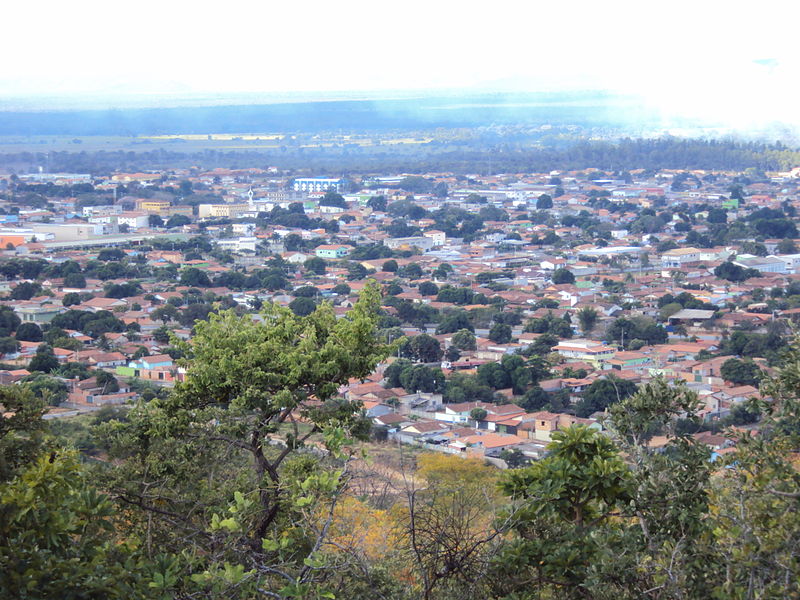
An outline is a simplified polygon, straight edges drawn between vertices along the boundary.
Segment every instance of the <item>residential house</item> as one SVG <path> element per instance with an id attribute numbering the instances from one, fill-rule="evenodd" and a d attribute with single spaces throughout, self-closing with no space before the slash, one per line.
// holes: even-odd
<path id="1" fill-rule="evenodd" d="M 315 250 L 316 256 L 321 258 L 336 259 L 343 258 L 348 255 L 350 248 L 349 246 L 336 244 L 319 245 Z"/>
<path id="2" fill-rule="evenodd" d="M 570 340 L 563 340 L 551 349 L 567 359 L 573 359 L 588 362 L 598 367 L 614 357 L 616 349 L 601 342 L 585 339 L 574 339 Z"/>

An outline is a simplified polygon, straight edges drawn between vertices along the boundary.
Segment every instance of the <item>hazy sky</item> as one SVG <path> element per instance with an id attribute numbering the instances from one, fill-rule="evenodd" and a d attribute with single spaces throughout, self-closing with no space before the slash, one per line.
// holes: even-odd
<path id="1" fill-rule="evenodd" d="M 602 89 L 636 94 L 665 110 L 737 119 L 770 117 L 794 120 L 800 61 L 796 35 L 800 4 L 794 0 L 749 2 L 733 1 L 538 2 L 534 1 L 453 2 L 437 0 L 390 2 L 347 0 L 317 2 L 282 0 L 203 2 L 170 0 L 13 2 L 3 7 L 4 26 L 0 44 L 5 59 L 0 67 L 0 99 L 17 96 L 161 94 L 415 89 L 474 88 L 512 90 Z"/>

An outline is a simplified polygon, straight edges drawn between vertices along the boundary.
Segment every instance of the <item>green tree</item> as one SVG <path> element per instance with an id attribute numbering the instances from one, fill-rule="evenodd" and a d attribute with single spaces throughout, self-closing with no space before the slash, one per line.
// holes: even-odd
<path id="1" fill-rule="evenodd" d="M 407 265 L 401 269 L 399 275 L 405 277 L 409 279 L 418 279 L 422 277 L 423 271 L 419 264 L 412 262 Z"/>
<path id="2" fill-rule="evenodd" d="M 491 328 L 488 335 L 488 339 L 498 344 L 508 344 L 512 339 L 512 330 L 511 326 L 503 323 L 495 323 Z"/>
<path id="3" fill-rule="evenodd" d="M 165 326 L 161 326 L 153 332 L 153 338 L 158 342 L 164 344 L 170 341 L 169 333 L 170 333 L 169 329 Z"/>
<path id="4" fill-rule="evenodd" d="M 97 260 L 106 262 L 109 261 L 119 261 L 123 260 L 126 256 L 125 252 L 118 248 L 105 248 L 100 250 L 97 257 Z"/>
<path id="5" fill-rule="evenodd" d="M 10 298 L 13 300 L 28 300 L 41 292 L 41 286 L 39 283 L 21 282 L 11 291 Z"/>
<path id="6" fill-rule="evenodd" d="M 755 269 L 746 269 L 729 261 L 725 261 L 714 269 L 715 276 L 733 282 L 740 282 L 752 277 L 756 277 L 760 275 L 760 272 Z"/>
<path id="7" fill-rule="evenodd" d="M 66 294 L 65 294 L 62 300 L 62 305 L 65 307 L 73 306 L 76 305 L 81 304 L 82 300 L 79 294 L 75 292 L 71 292 Z"/>
<path id="8" fill-rule="evenodd" d="M 793 254 L 798 252 L 797 247 L 792 239 L 786 238 L 778 243 L 776 250 L 778 254 Z"/>
<path id="9" fill-rule="evenodd" d="M 320 291 L 317 287 L 309 285 L 305 285 L 294 289 L 291 294 L 296 297 L 314 298 L 320 296 Z"/>
<path id="10" fill-rule="evenodd" d="M 38 342 L 42 341 L 44 337 L 41 328 L 35 323 L 22 323 L 17 329 L 15 335 L 16 339 L 21 341 Z"/>
<path id="11" fill-rule="evenodd" d="M 111 394 L 119 391 L 120 387 L 118 382 L 115 376 L 109 372 L 101 370 L 95 370 L 95 378 L 102 391 L 100 392 L 103 394 Z"/>
<path id="12" fill-rule="evenodd" d="M 593 308 L 589 306 L 585 306 L 576 313 L 583 333 L 587 334 L 592 331 L 597 321 L 599 313 Z"/>
<path id="13" fill-rule="evenodd" d="M 304 244 L 304 241 L 300 235 L 295 233 L 291 233 L 284 238 L 284 246 L 287 251 L 292 252 L 301 250 Z"/>
<path id="14" fill-rule="evenodd" d="M 553 202 L 552 197 L 547 194 L 542 194 L 537 198 L 536 205 L 537 210 L 544 210 L 549 209 L 553 207 Z"/>
<path id="15" fill-rule="evenodd" d="M 440 369 L 433 369 L 427 366 L 419 364 L 415 364 L 407 367 L 401 373 L 399 379 L 400 386 L 410 393 L 418 392 L 431 393 L 441 391 L 444 385 L 444 376 Z"/>
<path id="16" fill-rule="evenodd" d="M 151 319 L 156 320 L 160 320 L 165 324 L 173 320 L 177 320 L 179 316 L 179 311 L 173 304 L 167 303 L 155 309 L 150 315 Z"/>
<path id="17" fill-rule="evenodd" d="M 659 320 L 666 322 L 670 316 L 674 315 L 674 314 L 683 309 L 682 305 L 676 302 L 671 302 L 671 303 L 663 305 L 659 311 Z"/>
<path id="18" fill-rule="evenodd" d="M 304 267 L 306 270 L 318 275 L 323 275 L 326 271 L 327 266 L 325 260 L 319 257 L 314 257 L 307 259 L 304 263 Z"/>
<path id="19" fill-rule="evenodd" d="M 195 267 L 187 267 L 182 270 L 180 280 L 180 285 L 192 287 L 211 287 L 211 282 L 207 274 L 203 271 Z"/>
<path id="20" fill-rule="evenodd" d="M 457 403 L 461 402 L 474 401 L 492 402 L 494 396 L 492 388 L 482 382 L 474 375 L 460 373 L 456 372 L 448 378 L 444 394 L 444 401 Z"/>
<path id="21" fill-rule="evenodd" d="M 596 412 L 602 411 L 617 402 L 623 400 L 635 392 L 636 388 L 635 383 L 612 376 L 596 380 L 585 390 L 581 399 L 576 406 L 576 414 L 581 417 L 587 417 Z"/>
<path id="22" fill-rule="evenodd" d="M 402 372 L 413 365 L 411 361 L 405 358 L 400 358 L 395 360 L 388 366 L 386 368 L 383 373 L 384 379 L 386 380 L 385 387 L 390 388 L 401 387 L 400 376 Z"/>
<path id="23" fill-rule="evenodd" d="M 179 323 L 185 327 L 193 327 L 196 322 L 204 320 L 213 312 L 212 306 L 204 303 L 190 303 L 181 312 L 179 318 Z"/>
<path id="24" fill-rule="evenodd" d="M 141 284 L 134 282 L 128 282 L 120 284 L 115 284 L 107 285 L 106 290 L 105 297 L 120 299 L 138 295 L 141 291 Z"/>
<path id="25" fill-rule="evenodd" d="M 477 422 L 485 419 L 488 413 L 485 409 L 479 407 L 475 407 L 470 412 L 470 417 L 472 420 Z"/>
<path id="26" fill-rule="evenodd" d="M 720 373 L 725 380 L 738 385 L 746 385 L 757 386 L 762 376 L 762 370 L 750 359 L 739 360 L 741 359 L 731 358 L 724 362 L 720 368 Z"/>
<path id="27" fill-rule="evenodd" d="M 0 483 L 10 480 L 19 469 L 29 464 L 40 450 L 46 428 L 42 417 L 47 408 L 46 402 L 42 398 L 35 395 L 32 390 L 25 386 L 0 386 L 0 403 L 5 410 L 0 413 Z"/>
<path id="28" fill-rule="evenodd" d="M 592 571 L 602 571 L 600 561 L 610 546 L 618 546 L 604 528 L 629 501 L 628 485 L 630 474 L 615 445 L 603 434 L 583 426 L 573 426 L 561 431 L 555 432 L 546 457 L 530 466 L 505 473 L 501 484 L 503 491 L 515 500 L 515 509 L 508 519 L 512 524 L 513 538 L 499 553 L 494 561 L 497 597 L 509 597 L 515 593 L 530 594 L 547 589 L 551 597 L 559 597 L 558 591 L 566 590 L 564 597 L 593 597 Z"/>
<path id="29" fill-rule="evenodd" d="M 289 307 L 295 315 L 302 317 L 312 314 L 316 309 L 316 304 L 313 299 L 301 296 L 296 298 L 289 303 Z"/>
<path id="30" fill-rule="evenodd" d="M 67 399 L 68 391 L 65 383 L 61 380 L 47 375 L 39 374 L 35 374 L 25 378 L 23 381 L 24 385 L 30 389 L 36 396 L 52 406 L 57 406 Z"/>
<path id="31" fill-rule="evenodd" d="M 800 493 L 800 476 L 797 470 L 796 449 L 800 443 L 800 338 L 796 336 L 786 349 L 781 366 L 773 376 L 764 382 L 763 393 L 771 402 L 755 402 L 755 408 L 766 414 L 758 428 L 765 434 L 756 436 L 746 433 L 734 435 L 736 450 L 725 462 L 725 478 L 721 484 L 712 488 L 712 500 L 719 513 L 714 522 L 719 528 L 715 537 L 715 550 L 720 554 L 718 563 L 726 567 L 721 570 L 717 590 L 719 596 L 747 598 L 792 597 L 800 594 L 800 580 L 795 576 L 800 570 L 800 559 L 794 549 L 800 541 L 800 521 L 796 509 Z"/>
<path id="32" fill-rule="evenodd" d="M 430 281 L 425 281 L 420 284 L 418 289 L 420 294 L 424 296 L 434 296 L 438 294 L 439 290 L 438 286 L 434 283 Z"/>
<path id="33" fill-rule="evenodd" d="M 9 336 L 18 328 L 21 323 L 20 318 L 15 313 L 11 307 L 7 305 L 2 305 L 0 308 L 0 336 Z"/>
<path id="34" fill-rule="evenodd" d="M 165 547 L 184 548 L 186 531 L 207 531 L 213 535 L 193 538 L 205 558 L 218 557 L 219 563 L 202 567 L 194 581 L 212 584 L 223 560 L 249 571 L 254 564 L 268 567 L 251 575 L 268 589 L 306 589 L 316 575 L 319 549 L 325 534 L 313 516 L 331 511 L 342 487 L 349 436 L 366 437 L 370 423 L 361 416 L 360 405 L 335 398 L 340 386 L 369 375 L 388 350 L 377 341 L 376 325 L 380 299 L 379 287 L 370 282 L 349 314 L 338 320 L 330 304 L 323 303 L 308 317 L 298 317 L 286 308 L 267 303 L 258 320 L 226 310 L 197 325 L 191 344 L 181 343 L 188 375 L 168 398 L 129 410 L 127 423 L 103 424 L 100 435 L 112 455 L 127 457 L 123 468 L 108 473 L 107 489 L 144 519 L 154 519 Z M 315 434 L 330 454 L 329 466 L 320 465 L 314 453 L 302 450 Z M 217 482 L 234 465 L 243 468 L 232 478 L 225 478 L 225 488 L 206 487 L 205 481 Z M 222 472 L 208 461 L 212 455 L 229 457 Z M 285 441 L 280 447 L 267 443 L 279 430 Z M 280 564 L 293 574 L 283 579 Z M 226 550 L 219 555 L 220 543 Z"/>
<path id="35" fill-rule="evenodd" d="M 708 211 L 708 215 L 707 219 L 708 223 L 718 223 L 723 224 L 727 222 L 728 215 L 726 210 L 721 208 L 713 208 Z"/>
<path id="36" fill-rule="evenodd" d="M 436 333 L 437 335 L 457 332 L 463 329 L 470 331 L 474 331 L 474 327 L 466 313 L 462 310 L 451 312 L 445 315 L 436 328 Z"/>
<path id="37" fill-rule="evenodd" d="M 73 272 L 75 273 L 70 273 L 64 277 L 64 288 L 71 288 L 84 289 L 86 286 L 86 282 L 85 278 L 82 274 L 78 272 Z"/>
<path id="38" fill-rule="evenodd" d="M 473 351 L 476 349 L 476 339 L 474 333 L 467 329 L 461 329 L 454 333 L 451 339 L 451 343 L 460 350 Z"/>
<path id="39" fill-rule="evenodd" d="M 461 351 L 455 346 L 451 345 L 446 348 L 444 356 L 448 362 L 455 362 L 459 360 L 461 356 Z"/>
<path id="40" fill-rule="evenodd" d="M 14 337 L 6 336 L 2 336 L 0 339 L 0 356 L 2 356 L 18 352 L 20 347 L 20 343 Z"/>
<path id="41" fill-rule="evenodd" d="M 527 391 L 519 403 L 519 405 L 527 411 L 531 412 L 541 410 L 547 405 L 550 399 L 547 393 L 537 384 Z"/>
<path id="42" fill-rule="evenodd" d="M 562 284 L 571 284 L 575 282 L 575 275 L 568 270 L 564 268 L 559 268 L 554 271 L 551 277 L 552 283 L 557 285 Z"/>
<path id="43" fill-rule="evenodd" d="M 711 531 L 717 525 L 710 516 L 712 486 L 710 478 L 713 468 L 707 447 L 679 428 L 679 423 L 691 422 L 696 427 L 702 422 L 696 411 L 702 406 L 698 396 L 684 385 L 669 385 L 663 378 L 657 378 L 638 389 L 633 395 L 611 406 L 607 422 L 611 434 L 627 457 L 632 477 L 631 499 L 627 513 L 636 519 L 625 533 L 629 538 L 628 549 L 639 558 L 628 588 L 648 589 L 660 584 L 667 597 L 714 597 L 713 581 L 724 569 L 708 568 L 721 565 Z M 666 446 L 659 451 L 648 444 L 654 434 L 665 434 L 668 439 Z M 616 561 L 608 560 L 609 568 L 614 568 Z"/>
<path id="44" fill-rule="evenodd" d="M 343 208 L 347 208 L 347 204 L 343 196 L 337 192 L 333 189 L 329 189 L 325 194 L 323 198 L 319 202 L 319 206 L 327 206 Z"/>
<path id="45" fill-rule="evenodd" d="M 427 334 L 420 334 L 407 339 L 408 341 L 404 347 L 404 353 L 409 357 L 420 362 L 427 363 L 433 363 L 441 360 L 443 353 L 440 342 L 435 338 Z"/>
<path id="46" fill-rule="evenodd" d="M 386 211 L 387 206 L 387 202 L 384 196 L 380 194 L 380 196 L 371 196 L 367 202 L 368 207 L 375 211 L 382 212 Z"/>
<path id="47" fill-rule="evenodd" d="M 30 462 L 17 478 L 0 486 L 0 587 L 8 598 L 36 598 L 45 600 L 63 598 L 156 598 L 148 584 L 150 572 L 130 556 L 129 546 L 115 544 L 107 532 L 113 527 L 111 501 L 85 482 L 78 459 L 74 452 L 54 451 L 39 456 Z"/>
<path id="48" fill-rule="evenodd" d="M 53 348 L 46 344 L 41 344 L 28 366 L 28 370 L 32 372 L 37 371 L 44 373 L 49 373 L 59 367 L 59 363 L 53 352 Z"/>
<path id="49" fill-rule="evenodd" d="M 191 223 L 191 219 L 185 215 L 176 214 L 169 217 L 165 225 L 168 228 L 182 227 Z"/>

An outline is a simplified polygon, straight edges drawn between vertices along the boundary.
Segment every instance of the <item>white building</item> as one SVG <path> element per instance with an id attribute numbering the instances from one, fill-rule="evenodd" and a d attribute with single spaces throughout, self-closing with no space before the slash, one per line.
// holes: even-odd
<path id="1" fill-rule="evenodd" d="M 122 205 L 103 205 L 101 206 L 87 206 L 82 209 L 82 215 L 85 217 L 89 217 L 105 215 L 119 215 L 122 211 Z"/>
<path id="2" fill-rule="evenodd" d="M 234 223 L 232 226 L 233 233 L 242 236 L 252 236 L 255 230 L 255 223 Z"/>
<path id="3" fill-rule="evenodd" d="M 800 268 L 800 254 L 790 254 L 786 255 L 775 256 L 780 259 L 784 262 L 789 273 L 799 273 L 798 269 Z"/>
<path id="4" fill-rule="evenodd" d="M 596 363 L 603 362 L 612 358 L 616 351 L 613 347 L 607 345 L 593 340 L 583 339 L 561 340 L 560 343 L 551 349 L 566 358 Z"/>
<path id="5" fill-rule="evenodd" d="M 446 242 L 446 235 L 444 232 L 437 230 L 431 230 L 423 232 L 423 236 L 432 240 L 434 247 L 444 246 Z"/>
<path id="6" fill-rule="evenodd" d="M 337 192 L 341 192 L 345 183 L 343 179 L 339 178 L 328 178 L 317 177 L 313 178 L 299 178 L 294 180 L 293 187 L 294 191 L 311 192 L 325 192 L 332 188 Z"/>
<path id="7" fill-rule="evenodd" d="M 678 248 L 666 251 L 661 255 L 662 266 L 666 268 L 679 268 L 688 263 L 696 262 L 700 260 L 701 251 L 699 249 L 692 247 L 688 247 L 686 248 Z"/>
<path id="8" fill-rule="evenodd" d="M 258 242 L 258 238 L 254 237 L 238 237 L 240 238 L 226 239 L 221 239 L 217 241 L 217 243 L 220 249 L 234 251 L 236 252 L 247 251 L 255 252 Z"/>
<path id="9" fill-rule="evenodd" d="M 147 213 L 135 211 L 121 213 L 117 218 L 117 225 L 126 225 L 131 229 L 136 229 L 148 227 L 149 223 L 149 217 Z"/>
<path id="10" fill-rule="evenodd" d="M 733 261 L 733 264 L 746 268 L 750 268 L 755 269 L 763 273 L 787 273 L 787 267 L 786 262 L 780 258 L 775 256 L 759 257 L 753 257 L 744 258 L 740 257 Z"/>

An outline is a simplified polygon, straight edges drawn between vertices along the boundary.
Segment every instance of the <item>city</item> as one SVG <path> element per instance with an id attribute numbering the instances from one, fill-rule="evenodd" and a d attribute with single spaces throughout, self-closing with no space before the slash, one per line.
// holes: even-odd
<path id="1" fill-rule="evenodd" d="M 711 2 L 495 3 L 406 2 L 401 6 L 359 2 L 100 3 L 43 2 L 5 5 L 0 74 L 0 600 L 782 600 L 800 597 L 800 122 L 797 107 L 797 5 L 781 2 L 753 8 Z"/>
<path id="2" fill-rule="evenodd" d="M 744 427 L 759 420 L 747 407 L 761 377 L 770 374 L 797 312 L 799 254 L 793 202 L 800 171 L 728 173 L 677 171 L 607 173 L 594 170 L 485 176 L 387 174 L 354 179 L 316 177 L 292 178 L 273 169 L 117 173 L 107 178 L 59 172 L 12 176 L 2 181 L 6 196 L 0 240 L 6 309 L 22 322 L 23 336 L 3 338 L 3 384 L 29 380 L 51 395 L 46 419 L 128 402 L 185 377 L 171 336 L 190 340 L 193 321 L 223 308 L 255 313 L 265 303 L 276 303 L 304 317 L 321 301 L 331 302 L 341 317 L 369 278 L 380 283 L 384 294 L 379 334 L 389 341 L 404 340 L 394 356 L 368 378 L 339 391 L 347 398 L 362 401 L 375 425 L 394 439 L 467 455 L 541 457 L 553 431 L 580 422 L 602 429 L 602 413 L 612 401 L 656 377 L 686 381 L 702 400 L 703 427 L 695 435 L 719 454 L 734 444 L 719 432 L 725 423 Z M 55 368 L 33 375 L 26 366 L 45 350 Z M 534 358 L 542 363 L 519 378 L 513 371 Z"/>

